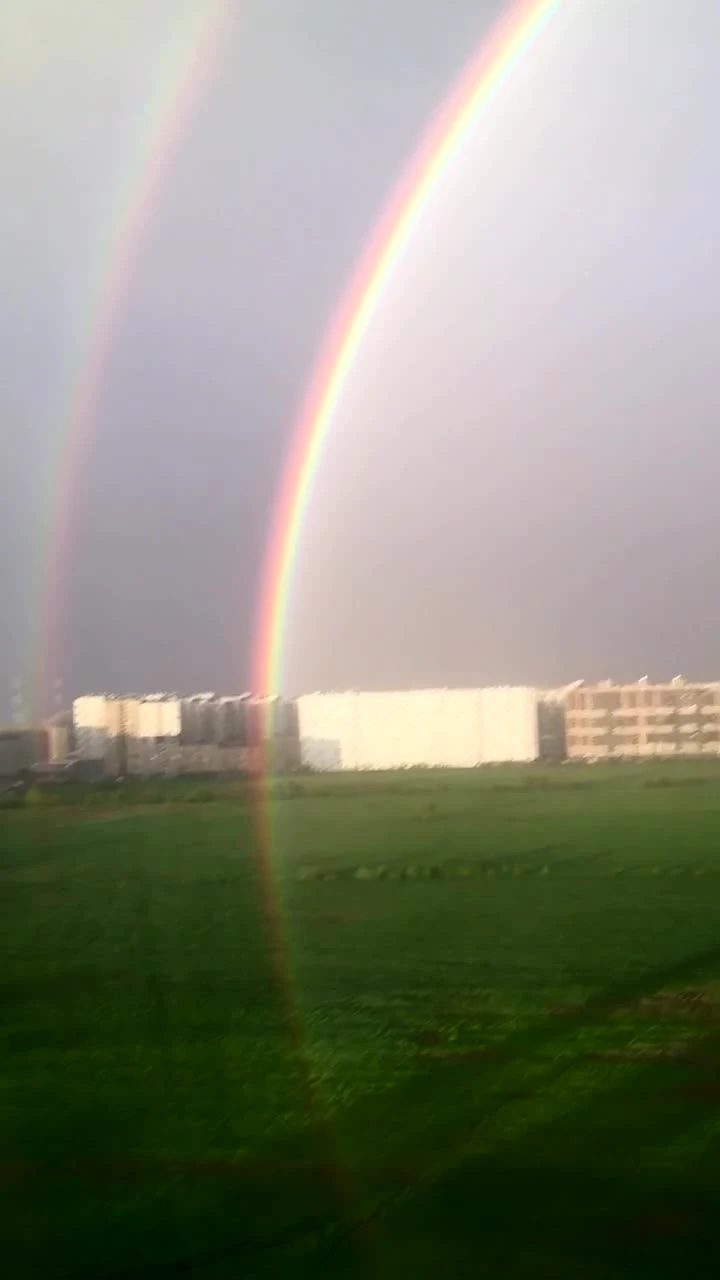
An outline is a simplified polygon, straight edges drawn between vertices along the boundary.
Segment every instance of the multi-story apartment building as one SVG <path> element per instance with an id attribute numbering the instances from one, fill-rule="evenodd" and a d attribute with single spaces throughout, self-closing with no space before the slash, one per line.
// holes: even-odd
<path id="1" fill-rule="evenodd" d="M 255 773 L 267 768 L 288 772 L 300 764 L 295 710 L 281 699 L 257 699 L 245 694 L 220 697 L 210 692 L 181 698 L 174 694 L 159 693 L 146 695 L 85 695 L 76 699 L 73 706 L 73 726 L 78 758 L 94 762 L 106 775 L 246 772 Z"/>
<path id="2" fill-rule="evenodd" d="M 644 679 L 632 684 L 616 684 L 610 681 L 593 684 L 580 683 L 567 692 L 565 702 L 567 756 L 571 759 L 591 759 L 712 754 L 720 754 L 720 682 L 702 684 L 689 682 L 678 676 L 667 683 L 652 683 Z"/>

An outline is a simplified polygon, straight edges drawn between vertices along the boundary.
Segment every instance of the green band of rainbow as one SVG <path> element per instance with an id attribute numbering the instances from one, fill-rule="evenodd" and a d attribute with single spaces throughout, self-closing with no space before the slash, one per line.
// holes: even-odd
<path id="1" fill-rule="evenodd" d="M 323 449 L 341 394 L 362 342 L 393 273 L 439 183 L 467 139 L 472 128 L 508 82 L 516 65 L 525 57 L 560 6 L 562 0 L 520 0 L 500 22 L 467 69 L 433 123 L 374 234 L 346 296 L 318 364 L 292 440 L 289 457 L 280 484 L 264 568 L 255 641 L 253 687 L 261 694 L 280 693 L 288 610 L 301 533 Z"/>

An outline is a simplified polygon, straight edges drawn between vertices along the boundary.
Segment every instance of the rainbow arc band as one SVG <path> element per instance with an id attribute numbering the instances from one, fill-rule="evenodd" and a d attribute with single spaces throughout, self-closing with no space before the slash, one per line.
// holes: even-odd
<path id="1" fill-rule="evenodd" d="M 95 264 L 89 268 L 90 292 L 87 318 L 70 378 L 66 409 L 58 425 L 56 460 L 49 465 L 54 479 L 53 502 L 49 505 L 47 531 L 41 546 L 47 562 L 41 566 L 40 621 L 37 648 L 33 656 L 33 701 L 36 713 L 43 710 L 53 678 L 64 663 L 64 635 L 70 560 L 80 512 L 81 487 L 98 426 L 98 416 L 115 343 L 144 244 L 187 127 L 222 54 L 232 18 L 235 0 L 201 0 L 178 17 L 159 61 L 153 89 L 140 111 L 135 144 L 112 203 L 109 227 L 104 227 L 94 252 Z"/>
<path id="2" fill-rule="evenodd" d="M 292 442 L 277 500 L 263 575 L 254 649 L 253 691 L 269 697 L 279 692 L 287 611 L 299 540 L 321 454 L 339 399 L 365 334 L 425 209 L 479 117 L 511 82 L 513 69 L 528 55 L 550 20 L 569 0 L 516 0 L 483 44 L 436 117 L 378 225 L 342 305 L 316 369 Z M 237 0 L 204 0 L 180 26 L 166 56 L 156 91 L 144 109 L 138 144 L 127 179 L 122 183 L 108 234 L 100 247 L 87 329 L 68 395 L 68 408 L 59 427 L 56 502 L 49 512 L 48 543 L 36 685 L 47 683 L 62 649 L 63 616 L 80 484 L 97 425 L 97 418 L 118 325 L 148 227 L 188 119 L 223 49 L 223 38 Z M 292 1039 L 304 1065 L 306 1105 L 323 1126 L 341 1203 L 350 1211 L 354 1196 L 316 1090 L 284 920 L 282 889 L 274 863 L 282 844 L 267 770 L 257 792 L 258 850 L 271 953 Z"/>
<path id="3" fill-rule="evenodd" d="M 514 69 L 531 51 L 544 29 L 561 7 L 564 0 L 523 0 L 513 5 L 484 42 L 437 115 L 378 224 L 342 304 L 322 352 L 294 433 L 277 497 L 263 572 L 254 648 L 253 689 L 263 695 L 277 694 L 282 686 L 282 665 L 286 624 L 298 547 L 323 449 L 339 401 L 365 335 L 402 256 L 424 212 L 452 162 L 463 147 L 473 126 L 510 82 Z"/>
<path id="4" fill-rule="evenodd" d="M 293 437 L 276 504 L 263 575 L 254 650 L 253 690 L 268 698 L 281 692 L 281 669 L 290 591 L 300 536 L 322 450 L 342 391 L 364 336 L 398 262 L 428 202 L 477 119 L 509 81 L 513 68 L 530 50 L 562 0 L 527 0 L 514 6 L 483 46 L 442 108 L 379 223 L 343 303 L 318 364 Z M 257 856 L 277 987 L 283 1002 L 286 1024 L 302 1070 L 305 1107 L 323 1138 L 326 1165 L 333 1170 L 338 1206 L 351 1223 L 358 1195 L 314 1078 L 312 1051 L 304 1026 L 301 994 L 295 975 L 286 923 L 286 884 L 281 865 L 285 854 L 283 825 L 286 808 L 272 781 L 272 754 L 268 750 L 256 780 L 254 814 Z M 368 1236 L 363 1245 L 369 1252 L 374 1244 Z"/>

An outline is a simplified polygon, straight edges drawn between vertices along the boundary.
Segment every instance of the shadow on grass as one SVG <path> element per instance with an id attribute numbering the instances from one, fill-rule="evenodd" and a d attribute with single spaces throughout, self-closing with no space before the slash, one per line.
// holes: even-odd
<path id="1" fill-rule="evenodd" d="M 578 1009 L 548 1017 L 507 1038 L 495 1058 L 454 1056 L 380 1096 L 358 1104 L 339 1117 L 338 1134 L 352 1184 L 344 1187 L 321 1134 L 311 1132 L 272 1151 L 266 1166 L 239 1167 L 226 1157 L 189 1165 L 159 1158 L 134 1168 L 129 1152 L 143 1140 L 134 1113 L 98 1115 L 89 1093 L 86 1108 L 65 1114 L 60 1094 L 54 1134 L 35 1133 L 35 1150 L 42 1152 L 52 1137 L 56 1167 L 6 1170 L 5 1253 L 12 1274 L 42 1274 L 49 1277 L 212 1275 L 234 1266 L 245 1275 L 354 1275 L 368 1255 L 377 1260 L 376 1274 L 462 1275 L 480 1262 L 493 1274 L 507 1276 L 710 1275 L 720 1253 L 715 1191 L 691 1175 L 661 1178 L 649 1168 L 631 1172 L 639 1154 L 660 1148 L 703 1124 L 708 1111 L 682 1093 L 708 1082 L 708 1065 L 702 1060 L 649 1066 L 556 1121 L 531 1126 L 518 1141 L 497 1141 L 491 1157 L 472 1154 L 473 1135 L 509 1101 L 502 1083 L 509 1064 L 532 1060 L 539 1069 L 528 1082 L 527 1097 L 540 1095 L 582 1059 L 575 1034 L 668 985 L 682 983 L 720 967 L 720 947 L 712 947 L 615 984 Z M 229 1089 L 220 1110 L 233 1109 L 232 1080 L 219 1071 L 216 1089 Z M 82 1152 L 79 1163 L 63 1159 L 65 1151 Z M 163 983 L 149 1002 L 162 1007 Z M 157 1043 L 166 1039 L 162 1019 L 157 1028 Z M 376 1152 L 393 1150 L 385 1163 Z"/>

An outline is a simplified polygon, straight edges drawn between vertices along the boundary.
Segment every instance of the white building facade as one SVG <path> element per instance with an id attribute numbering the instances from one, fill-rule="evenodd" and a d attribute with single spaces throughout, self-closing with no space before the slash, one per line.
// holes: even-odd
<path id="1" fill-rule="evenodd" d="M 437 689 L 380 693 L 353 692 L 305 695 L 296 700 L 301 762 L 305 768 L 321 771 L 348 770 L 388 770 L 415 767 L 471 768 L 490 763 L 533 761 L 539 756 L 538 701 L 535 689 L 524 687 L 457 689 Z"/>

